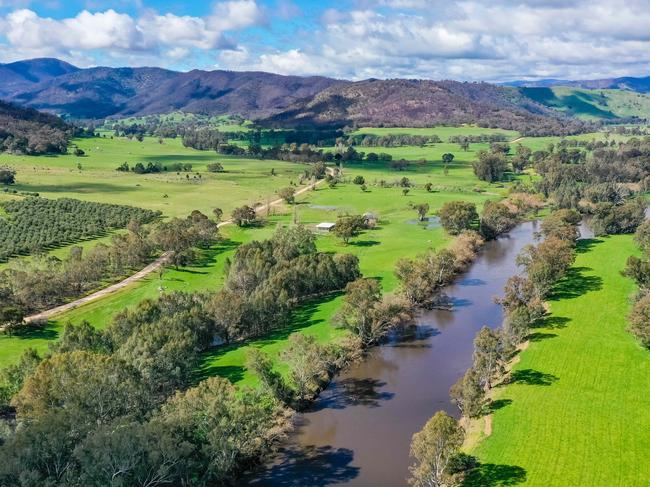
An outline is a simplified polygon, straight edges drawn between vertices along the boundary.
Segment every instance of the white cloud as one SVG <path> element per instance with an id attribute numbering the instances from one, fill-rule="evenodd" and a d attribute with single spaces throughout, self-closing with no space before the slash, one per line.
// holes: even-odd
<path id="1" fill-rule="evenodd" d="M 294 26 L 291 21 L 299 15 L 298 0 L 272 0 L 271 6 L 262 7 L 253 0 L 226 0 L 216 3 L 207 15 L 200 17 L 141 10 L 137 17 L 110 10 L 95 12 L 83 11 L 73 17 L 60 20 L 41 17 L 31 10 L 20 8 L 0 19 L 0 60 L 49 55 L 90 63 L 98 58 L 135 63 L 187 65 L 197 61 L 230 69 L 259 69 L 291 74 L 319 74 L 357 79 L 368 77 L 452 78 L 498 80 L 537 76 L 589 78 L 603 76 L 650 74 L 650 11 L 647 0 L 352 0 L 337 3 L 337 8 L 318 11 L 316 16 L 305 15 Z M 234 34 L 253 26 L 265 26 L 267 31 L 250 31 L 244 43 Z"/>
<path id="2" fill-rule="evenodd" d="M 321 27 L 285 50 L 277 49 L 266 52 L 248 61 L 248 67 L 297 74 L 325 74 L 356 79 L 368 77 L 410 77 L 502 80 L 525 76 L 589 77 L 628 74 L 646 74 L 650 61 L 650 11 L 645 0 L 494 0 L 425 1 L 421 0 L 356 0 L 356 9 L 328 9 L 321 16 Z"/>
<path id="3" fill-rule="evenodd" d="M 150 56 L 163 52 L 175 60 L 189 55 L 191 49 L 208 50 L 232 47 L 232 42 L 225 37 L 226 32 L 238 31 L 264 22 L 264 16 L 254 0 L 234 0 L 215 4 L 213 11 L 208 17 L 179 16 L 169 13 L 161 15 L 148 10 L 137 18 L 111 9 L 100 12 L 81 11 L 74 17 L 59 20 L 40 16 L 31 9 L 21 9 L 13 11 L 0 20 L 0 34 L 5 36 L 10 52 L 4 52 L 4 59 L 20 57 L 47 56 L 57 56 L 69 59 L 75 57 L 75 53 L 95 51 L 110 57 L 120 53 L 125 56 Z"/>

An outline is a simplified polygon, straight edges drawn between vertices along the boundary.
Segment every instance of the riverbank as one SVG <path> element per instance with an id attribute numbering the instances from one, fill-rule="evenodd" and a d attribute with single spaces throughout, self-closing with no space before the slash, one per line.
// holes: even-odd
<path id="1" fill-rule="evenodd" d="M 528 348 L 521 352 L 512 372 L 514 380 L 497 393 L 498 399 L 491 424 L 491 432 L 472 451 L 484 465 L 469 481 L 469 485 L 483 485 L 488 470 L 501 472 L 502 482 L 488 485 L 506 485 L 557 486 L 591 485 L 624 486 L 648 485 L 650 481 L 650 464 L 646 461 L 650 443 L 650 356 L 625 329 L 630 296 L 634 291 L 634 283 L 620 274 L 629 255 L 638 252 L 630 235 L 579 241 L 577 259 L 568 276 L 557 285 L 549 302 L 550 314 L 542 326 L 532 334 Z"/>
<path id="2" fill-rule="evenodd" d="M 482 326 L 499 327 L 502 319 L 501 309 L 492 298 L 501 292 L 506 281 L 516 270 L 515 258 L 524 246 L 533 242 L 536 222 L 527 222 L 520 225 L 507 235 L 486 244 L 471 267 L 444 290 L 453 304 L 453 310 L 434 310 L 426 312 L 418 318 L 416 331 L 409 339 L 396 341 L 375 348 L 365 360 L 348 368 L 335 378 L 309 411 L 299 416 L 298 429 L 278 458 L 266 471 L 258 472 L 241 482 L 250 485 L 405 485 L 410 463 L 409 445 L 412 434 L 418 431 L 435 410 L 443 409 L 455 415 L 457 409 L 449 401 L 449 388 L 470 365 L 474 335 Z"/>

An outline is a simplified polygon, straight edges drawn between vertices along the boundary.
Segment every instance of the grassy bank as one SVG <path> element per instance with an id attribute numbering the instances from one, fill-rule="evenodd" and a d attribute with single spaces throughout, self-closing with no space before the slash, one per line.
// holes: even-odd
<path id="1" fill-rule="evenodd" d="M 528 348 L 522 352 L 513 370 L 513 382 L 497 392 L 496 410 L 492 419 L 492 432 L 472 451 L 486 465 L 470 479 L 469 485 L 511 485 L 518 484 L 534 486 L 638 486 L 650 484 L 650 464 L 647 460 L 650 449 L 650 352 L 642 348 L 626 330 L 625 317 L 630 306 L 629 297 L 634 291 L 633 282 L 620 274 L 626 260 L 636 249 L 631 236 L 617 236 L 580 243 L 578 257 L 567 278 L 559 283 L 550 302 L 551 314 L 542 328 L 535 330 Z"/>

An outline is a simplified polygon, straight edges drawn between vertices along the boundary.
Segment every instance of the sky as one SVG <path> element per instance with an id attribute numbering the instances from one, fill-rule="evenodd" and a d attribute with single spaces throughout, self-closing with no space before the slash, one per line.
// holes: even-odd
<path id="1" fill-rule="evenodd" d="M 80 66 L 155 66 L 184 71 L 195 69 L 261 70 L 283 74 L 320 75 L 350 79 L 409 77 L 413 78 L 500 81 L 541 78 L 586 79 L 650 75 L 650 0 L 234 0 L 200 1 L 162 0 L 0 0 L 0 63 L 39 57 L 56 57 Z"/>

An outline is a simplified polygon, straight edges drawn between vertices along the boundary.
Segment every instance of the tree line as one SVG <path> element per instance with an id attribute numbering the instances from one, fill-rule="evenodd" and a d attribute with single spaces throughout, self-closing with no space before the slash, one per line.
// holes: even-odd
<path id="1" fill-rule="evenodd" d="M 633 333 L 643 346 L 650 349 L 650 232 L 650 220 L 647 220 L 637 228 L 635 236 L 635 241 L 642 253 L 642 257 L 632 256 L 628 257 L 626 268 L 623 273 L 634 280 L 638 287 L 638 291 L 633 299 L 634 303 L 631 311 L 628 316 L 628 330 Z"/>
<path id="2" fill-rule="evenodd" d="M 171 265 L 186 265 L 197 257 L 195 247 L 207 247 L 217 239 L 217 223 L 196 211 L 184 219 L 176 218 L 149 226 L 142 225 L 139 220 L 130 220 L 127 232 L 112 236 L 110 244 L 99 243 L 87 250 L 77 246 L 71 248 L 68 256 L 62 260 L 52 256 L 37 257 L 11 264 L 0 272 L 0 324 L 6 333 L 21 333 L 24 329 L 23 318 L 31 313 L 56 306 L 93 290 L 106 281 L 124 276 L 128 271 L 141 268 L 162 252 L 169 252 L 168 261 Z"/>
<path id="3" fill-rule="evenodd" d="M 497 331 L 484 326 L 474 338 L 473 364 L 450 390 L 450 396 L 463 418 L 475 418 L 489 413 L 490 405 L 489 391 L 497 381 L 508 381 L 507 365 L 514 355 L 516 349 L 526 338 L 534 326 L 546 313 L 542 302 L 551 292 L 553 284 L 564 276 L 575 259 L 575 243 L 578 237 L 577 223 L 581 220 L 580 214 L 573 210 L 560 210 L 553 213 L 542 222 L 541 235 L 545 238 L 540 244 L 527 246 L 516 259 L 523 270 L 523 275 L 512 276 L 506 284 L 503 297 L 496 299 L 504 311 L 504 322 Z M 462 424 L 443 411 L 438 411 L 426 424 L 422 430 L 414 435 L 411 444 L 411 455 L 416 461 L 411 470 L 411 484 L 418 486 L 434 485 L 439 486 L 460 484 L 479 465 L 476 459 L 460 452 L 466 433 Z"/>

